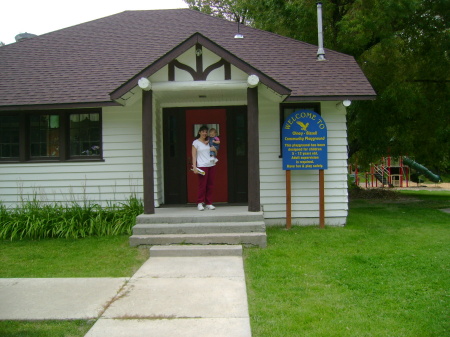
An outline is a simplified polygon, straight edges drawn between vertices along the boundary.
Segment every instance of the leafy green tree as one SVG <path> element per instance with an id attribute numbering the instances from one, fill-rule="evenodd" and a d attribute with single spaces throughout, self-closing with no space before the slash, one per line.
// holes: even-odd
<path id="1" fill-rule="evenodd" d="M 235 22 L 246 23 L 246 16 L 247 12 L 246 7 L 242 6 L 242 3 L 238 1 L 228 0 L 184 0 L 186 4 L 188 4 L 189 8 L 214 16 L 224 18 Z"/>
<path id="2" fill-rule="evenodd" d="M 408 155 L 432 169 L 450 171 L 450 0 L 323 0 L 324 43 L 326 47 L 354 56 L 378 94 L 376 101 L 357 101 L 348 108 L 349 152 L 351 159 L 366 164 L 386 155 Z M 192 2 L 201 3 L 196 9 L 232 20 L 235 11 L 245 14 L 245 22 L 255 27 L 317 45 L 316 0 L 253 0 L 203 1 L 185 0 L 188 4 Z"/>
<path id="3" fill-rule="evenodd" d="M 352 154 L 363 162 L 374 161 L 379 155 L 408 155 L 434 170 L 448 171 L 450 167 L 450 62 L 449 54 L 450 40 L 448 23 L 449 5 L 446 1 L 421 0 L 400 2 L 392 1 L 371 1 L 376 5 L 390 3 L 397 11 L 384 16 L 379 13 L 368 20 L 369 15 L 380 9 L 376 6 L 363 8 L 360 18 L 350 18 L 342 22 L 343 29 L 350 31 L 349 27 L 355 27 L 359 41 L 370 41 L 374 37 L 379 41 L 358 52 L 342 45 L 343 51 L 353 53 L 378 94 L 377 100 L 369 102 L 356 102 L 349 110 L 349 138 Z"/>

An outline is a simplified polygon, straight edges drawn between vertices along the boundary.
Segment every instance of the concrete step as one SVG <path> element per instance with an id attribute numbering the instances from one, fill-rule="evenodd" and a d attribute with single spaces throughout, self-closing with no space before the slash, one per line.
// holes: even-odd
<path id="1" fill-rule="evenodd" d="M 217 244 L 223 244 L 234 245 L 241 244 L 247 246 L 258 246 L 262 248 L 266 248 L 267 242 L 266 233 L 259 232 L 257 233 L 224 233 L 202 234 L 170 234 L 148 235 L 132 235 L 130 238 L 130 246 L 149 245 L 159 245 L 182 244 L 198 244 L 202 245 Z"/>
<path id="2" fill-rule="evenodd" d="M 136 224 L 133 228 L 133 235 L 146 235 L 169 234 L 200 234 L 223 233 L 234 233 L 257 232 L 265 232 L 265 223 L 262 221 L 256 221 L 252 222 L 222 222 L 178 223 L 174 223 Z"/>
<path id="3" fill-rule="evenodd" d="M 242 256 L 242 245 L 169 245 L 167 246 L 152 246 L 150 249 L 150 257 L 186 257 L 209 256 Z"/>
<path id="4" fill-rule="evenodd" d="M 237 222 L 255 222 L 264 221 L 263 212 L 242 212 L 236 213 L 232 211 L 227 212 L 227 207 L 219 211 L 205 211 L 201 212 L 189 209 L 189 212 L 183 212 L 183 210 L 176 209 L 172 212 L 170 212 L 170 208 L 159 210 L 158 214 L 142 214 L 136 217 L 136 224 L 176 224 L 180 222 L 180 216 L 182 219 L 183 223 L 209 223 L 213 222 L 218 223 Z"/>

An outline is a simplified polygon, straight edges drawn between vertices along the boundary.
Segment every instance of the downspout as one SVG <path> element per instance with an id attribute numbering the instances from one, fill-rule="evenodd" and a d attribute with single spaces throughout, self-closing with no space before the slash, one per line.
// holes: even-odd
<path id="1" fill-rule="evenodd" d="M 322 3 L 321 1 L 317 1 L 317 14 L 318 34 L 318 43 L 317 60 L 320 61 L 326 60 L 325 57 L 325 52 L 323 46 L 323 34 L 322 13 Z"/>

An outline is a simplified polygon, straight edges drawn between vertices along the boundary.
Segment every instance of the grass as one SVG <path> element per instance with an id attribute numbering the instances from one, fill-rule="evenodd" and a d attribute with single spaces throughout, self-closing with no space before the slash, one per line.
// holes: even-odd
<path id="1" fill-rule="evenodd" d="M 391 200 L 388 193 L 378 194 L 379 199 L 359 199 L 351 201 L 347 227 L 339 228 L 296 227 L 288 231 L 281 228 L 268 228 L 268 247 L 264 249 L 244 249 L 244 258 L 253 337 L 308 336 L 449 336 L 450 282 L 450 215 L 438 210 L 450 207 L 450 192 L 405 192 L 401 191 Z M 147 251 L 128 247 L 128 236 L 77 239 L 56 239 L 13 241 L 0 241 L 0 277 L 115 277 L 131 275 L 147 257 Z M 0 336 L 83 336 L 94 322 L 88 321 L 52 321 L 30 322 L 0 321 Z"/>
<path id="2" fill-rule="evenodd" d="M 2 337 L 82 337 L 87 333 L 94 323 L 94 321 L 76 320 L 72 320 L 70 321 L 0 321 L 0 332 Z"/>
<path id="3" fill-rule="evenodd" d="M 96 237 L 79 239 L 53 239 L 10 241 L 2 241 L 0 245 L 0 278 L 6 278 L 88 277 L 124 277 L 131 276 L 149 256 L 148 249 L 142 248 L 138 249 L 129 247 L 129 236 Z"/>
<path id="4" fill-rule="evenodd" d="M 245 250 L 245 265 L 253 336 L 423 336 L 448 336 L 450 332 L 448 314 L 450 307 L 449 295 L 450 283 L 449 269 L 450 215 L 437 210 L 450 206 L 450 193 L 402 193 L 398 200 L 352 200 L 347 227 L 319 229 L 310 227 L 296 228 L 289 231 L 279 228 L 268 228 L 268 248 L 264 250 L 255 249 Z"/>

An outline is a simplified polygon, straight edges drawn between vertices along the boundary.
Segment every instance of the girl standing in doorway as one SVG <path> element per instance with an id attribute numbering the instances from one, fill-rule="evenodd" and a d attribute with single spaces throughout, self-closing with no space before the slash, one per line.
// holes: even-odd
<path id="1" fill-rule="evenodd" d="M 207 125 L 201 126 L 195 139 L 192 145 L 192 155 L 193 171 L 198 174 L 198 190 L 197 207 L 199 211 L 203 211 L 205 208 L 209 210 L 214 210 L 215 208 L 212 204 L 212 198 L 214 186 L 215 174 L 216 171 L 215 162 L 211 162 L 210 157 L 210 152 L 213 151 L 217 153 L 217 149 L 213 146 L 209 146 L 208 129 Z M 199 169 L 203 171 L 204 175 L 200 173 Z"/>

